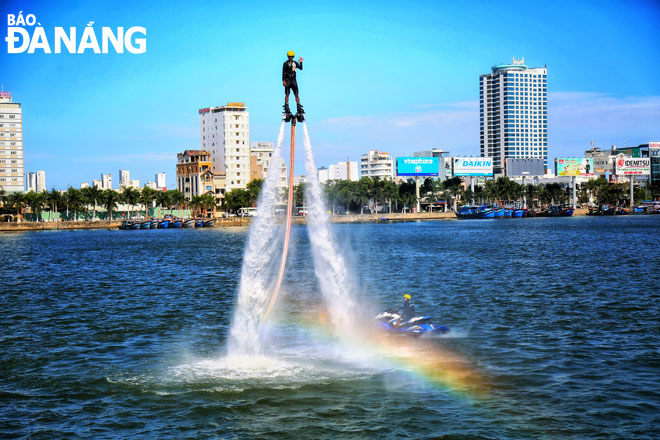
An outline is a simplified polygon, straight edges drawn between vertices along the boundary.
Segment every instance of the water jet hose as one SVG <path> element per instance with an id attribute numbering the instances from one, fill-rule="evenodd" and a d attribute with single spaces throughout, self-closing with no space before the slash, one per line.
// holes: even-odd
<path id="1" fill-rule="evenodd" d="M 281 286 L 285 269 L 290 237 L 290 232 L 292 220 L 293 200 L 294 159 L 295 157 L 295 142 L 296 118 L 294 117 L 291 122 L 291 142 L 289 178 L 288 197 L 288 203 L 286 229 L 282 257 L 276 285 L 267 308 L 262 318 L 261 325 L 262 326 L 266 323 L 275 305 Z M 271 169 L 273 168 L 271 163 Z"/>

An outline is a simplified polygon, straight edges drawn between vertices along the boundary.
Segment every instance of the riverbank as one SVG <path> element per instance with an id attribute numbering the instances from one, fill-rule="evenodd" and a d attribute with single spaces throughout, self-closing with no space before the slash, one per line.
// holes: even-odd
<path id="1" fill-rule="evenodd" d="M 0 231 L 11 232 L 50 230 L 89 229 L 115 229 L 121 224 L 121 220 L 99 220 L 95 221 L 46 222 L 0 223 Z M 455 213 L 451 212 L 416 213 L 359 214 L 337 215 L 330 215 L 331 223 L 362 223 L 392 221 L 442 220 L 456 220 Z M 228 218 L 216 218 L 216 226 L 245 226 L 250 224 L 251 217 L 230 217 Z M 579 208 L 574 211 L 574 216 L 586 215 L 589 210 Z M 302 224 L 306 223 L 306 217 L 293 217 L 293 223 Z"/>

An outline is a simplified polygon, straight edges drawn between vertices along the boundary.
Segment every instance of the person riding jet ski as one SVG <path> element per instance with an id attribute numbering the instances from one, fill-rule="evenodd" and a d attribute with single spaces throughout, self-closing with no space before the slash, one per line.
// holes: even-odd
<path id="1" fill-rule="evenodd" d="M 411 297 L 408 293 L 403 296 L 404 302 L 402 308 L 397 311 L 401 314 L 401 323 L 407 322 L 415 316 L 415 306 L 411 299 Z"/>

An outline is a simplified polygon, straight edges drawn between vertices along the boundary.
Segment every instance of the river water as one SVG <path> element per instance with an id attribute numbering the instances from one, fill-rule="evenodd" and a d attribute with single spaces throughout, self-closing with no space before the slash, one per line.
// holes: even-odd
<path id="1" fill-rule="evenodd" d="M 333 225 L 334 233 L 352 272 L 356 313 L 367 321 L 380 310 L 400 306 L 402 294 L 410 293 L 418 311 L 451 328 L 450 334 L 436 339 L 391 339 L 355 334 L 353 341 L 339 343 L 333 336 L 314 272 L 305 226 L 295 226 L 281 298 L 264 336 L 268 342 L 262 355 L 227 356 L 226 347 L 237 291 L 248 228 L 125 231 L 97 230 L 0 234 L 0 342 L 0 437 L 14 438 L 416 438 L 658 438 L 660 418 L 660 216 L 588 218 L 587 217 Z"/>

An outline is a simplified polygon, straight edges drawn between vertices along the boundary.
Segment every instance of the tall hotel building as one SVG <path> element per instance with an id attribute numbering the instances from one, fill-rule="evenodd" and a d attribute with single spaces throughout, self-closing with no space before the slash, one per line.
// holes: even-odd
<path id="1" fill-rule="evenodd" d="M 480 75 L 480 153 L 482 157 L 493 157 L 494 174 L 504 175 L 506 158 L 543 158 L 546 171 L 548 158 L 547 145 L 547 68 L 528 68 L 524 63 L 524 57 L 520 62 L 513 59 L 512 64 L 500 65 L 492 67 L 492 73 Z"/>
<path id="2" fill-rule="evenodd" d="M 234 189 L 244 189 L 250 181 L 250 153 L 249 130 L 249 114 L 244 103 L 229 103 L 225 106 L 206 108 L 199 110 L 200 126 L 200 148 L 211 153 L 212 170 L 214 174 L 226 174 L 226 184 L 225 191 L 228 192 Z"/>
<path id="3" fill-rule="evenodd" d="M 21 104 L 12 102 L 11 93 L 2 91 L 0 94 L 0 187 L 7 192 L 20 192 L 24 191 L 25 182 L 23 152 L 22 123 L 22 117 Z"/>

